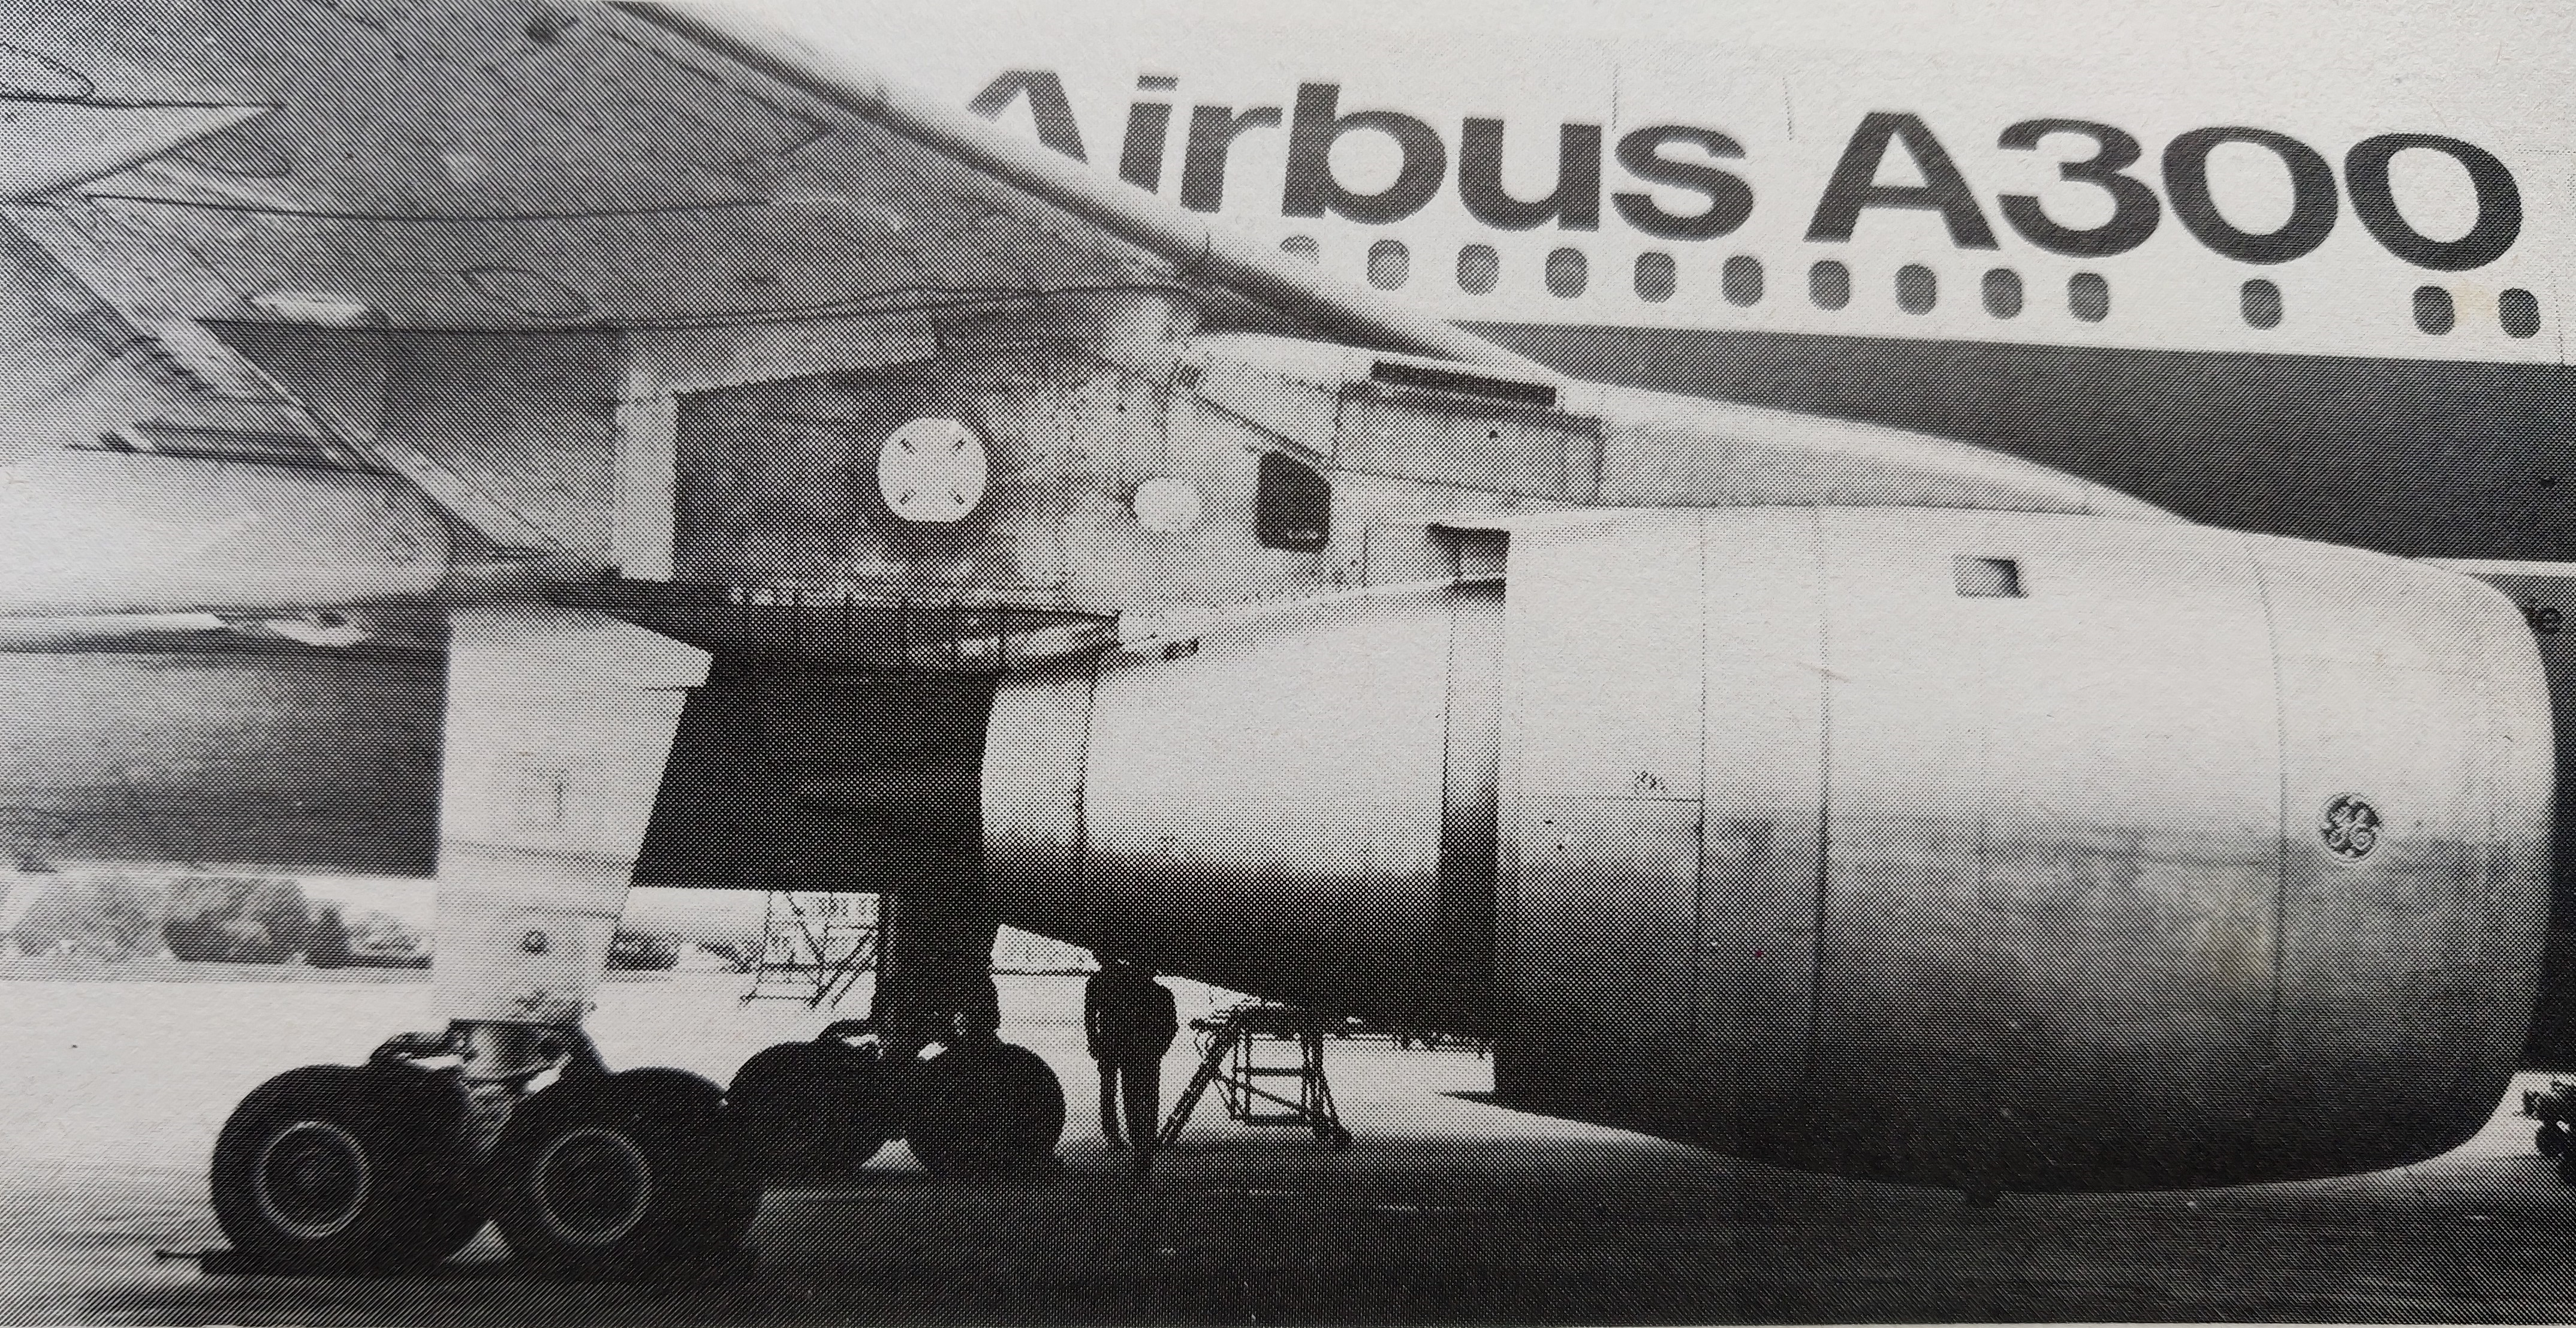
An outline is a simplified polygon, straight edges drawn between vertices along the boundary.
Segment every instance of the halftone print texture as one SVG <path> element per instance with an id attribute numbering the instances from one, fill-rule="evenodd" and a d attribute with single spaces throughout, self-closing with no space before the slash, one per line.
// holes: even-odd
<path id="1" fill-rule="evenodd" d="M 2561 752 L 2576 752 L 2562 284 L 2572 221 L 2549 106 L 2576 31 L 2547 9 L 2204 12 L 1862 5 L 1493 10 L 614 0 L 22 0 L 0 22 L 0 789 L 0 1320 L 32 1323 L 2539 1321 L 2576 1317 L 2563 1259 L 2576 1020 Z"/>

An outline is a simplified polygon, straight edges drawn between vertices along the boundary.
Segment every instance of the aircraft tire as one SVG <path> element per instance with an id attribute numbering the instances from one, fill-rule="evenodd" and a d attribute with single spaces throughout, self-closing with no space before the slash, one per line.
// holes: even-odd
<path id="1" fill-rule="evenodd" d="M 674 1275 L 735 1260 L 762 1193 L 754 1162 L 724 1108 L 721 1090 L 700 1077 L 671 1069 L 639 1069 L 611 1075 L 559 1081 L 529 1098 L 513 1112 L 486 1171 L 493 1219 L 518 1257 L 554 1271 L 582 1277 L 627 1278 Z"/>
<path id="2" fill-rule="evenodd" d="M 274 1077 L 247 1096 L 221 1129 L 210 1169 L 210 1191 L 217 1218 L 239 1257 L 260 1270 L 288 1274 L 409 1272 L 436 1265 L 470 1242 L 484 1220 L 459 1128 L 462 1102 L 448 1078 L 405 1064 L 305 1067 Z"/>
<path id="3" fill-rule="evenodd" d="M 930 1173 L 946 1178 L 982 1178 L 1041 1174 L 1053 1162 L 1066 1115 L 1061 1082 L 1040 1057 L 1020 1046 L 995 1043 L 955 1048 L 918 1064 L 913 1072 L 907 1142 Z"/>
<path id="4" fill-rule="evenodd" d="M 894 1132 L 881 1061 L 873 1049 L 864 1050 L 828 1039 L 774 1045 L 754 1055 L 738 1070 L 727 1093 L 727 1105 L 765 1177 L 826 1175 L 857 1170 L 878 1152 Z"/>
<path id="5" fill-rule="evenodd" d="M 2536 1130 L 2534 1142 L 2536 1150 L 2545 1158 L 2558 1159 L 2566 1150 L 2569 1135 L 2556 1123 L 2544 1123 Z"/>

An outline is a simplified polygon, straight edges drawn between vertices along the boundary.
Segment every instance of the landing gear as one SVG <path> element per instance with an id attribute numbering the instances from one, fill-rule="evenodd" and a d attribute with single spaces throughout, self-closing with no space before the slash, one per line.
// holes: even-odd
<path id="1" fill-rule="evenodd" d="M 737 1072 L 727 1093 L 728 1106 L 764 1177 L 844 1174 L 865 1164 L 900 1130 L 886 1081 L 887 1071 L 880 1047 L 873 1044 L 853 1046 L 847 1039 L 870 1031 L 864 1020 L 836 1021 L 810 1042 L 777 1044 L 753 1056 Z"/>
<path id="2" fill-rule="evenodd" d="M 1061 1085 L 1053 1072 L 1034 1052 L 999 1040 L 1000 1000 L 990 969 L 997 924 L 981 894 L 924 887 L 888 895 L 880 909 L 880 967 L 872 1006 L 874 1026 L 882 1038 L 889 1086 L 897 1095 L 906 1141 L 921 1163 L 936 1176 L 963 1178 L 1052 1175 L 1066 1111 Z"/>
<path id="3" fill-rule="evenodd" d="M 497 597 L 453 606 L 437 860 L 439 930 L 433 992 L 444 1030 L 393 1038 L 364 1067 L 296 1070 L 251 1094 L 225 1129 L 213 1163 L 214 1202 L 238 1253 L 227 1265 L 313 1272 L 424 1267 L 460 1249 L 488 1213 L 520 1256 L 567 1271 L 612 1275 L 660 1272 L 710 1254 L 734 1255 L 759 1199 L 759 1180 L 729 1129 L 718 1087 L 674 1070 L 607 1072 L 580 1027 L 602 975 L 690 693 L 707 679 L 706 653 L 594 610 Z"/>
<path id="4" fill-rule="evenodd" d="M 996 1041 L 969 1041 L 912 1064 L 906 1140 L 927 1169 L 941 1177 L 976 1178 L 1041 1175 L 1052 1168 L 1065 1117 L 1065 1102 L 1059 1079 L 1041 1059 L 1025 1048 Z"/>
<path id="5" fill-rule="evenodd" d="M 218 1139 L 211 1176 L 214 1207 L 235 1248 L 227 1269 L 292 1274 L 409 1272 L 435 1265 L 468 1244 L 489 1216 L 521 1259 L 576 1276 L 629 1277 L 706 1269 L 734 1261 L 761 1196 L 761 1179 L 715 1084 L 678 1070 L 646 1069 L 610 1074 L 577 1029 L 474 1022 L 441 1034 L 407 1034 L 387 1042 L 365 1067 L 312 1066 L 282 1074 L 248 1096 Z M 457 1064 L 433 1071 L 417 1062 L 453 1056 Z M 531 1096 L 528 1085 L 550 1073 L 555 1080 Z"/>
<path id="6" fill-rule="evenodd" d="M 227 1121 L 216 1144 L 210 1175 L 212 1199 L 220 1224 L 244 1263 L 264 1271 L 298 1274 L 412 1271 L 434 1265 L 461 1249 L 484 1224 L 462 1128 L 463 1100 L 450 1077 L 402 1063 L 304 1067 L 275 1077 L 250 1094 Z"/>
<path id="7" fill-rule="evenodd" d="M 2522 1096 L 2522 1115 L 2538 1121 L 2534 1141 L 2536 1150 L 2545 1158 L 2552 1160 L 2562 1181 L 2576 1187 L 2576 1084 L 2552 1081 L 2546 1089 L 2526 1090 Z"/>
<path id="8" fill-rule="evenodd" d="M 702 1078 L 671 1069 L 642 1069 L 610 1075 L 565 1078 L 529 1098 L 512 1113 L 487 1169 L 492 1216 L 514 1252 L 524 1259 L 576 1275 L 624 1278 L 733 1259 L 757 1207 L 762 1189 L 749 1155 L 725 1116 L 721 1090 Z"/>

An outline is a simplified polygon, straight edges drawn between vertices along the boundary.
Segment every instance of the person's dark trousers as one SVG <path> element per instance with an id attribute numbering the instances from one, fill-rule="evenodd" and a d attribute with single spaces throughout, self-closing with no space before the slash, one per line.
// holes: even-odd
<path id="1" fill-rule="evenodd" d="M 1159 1058 L 1131 1061 L 1104 1060 L 1099 1062 L 1103 1132 L 1113 1143 L 1123 1139 L 1136 1150 L 1138 1170 L 1144 1170 L 1157 1141 L 1160 1127 L 1159 1099 Z M 1126 1129 L 1123 1135 L 1118 1127 L 1120 1105 L 1124 1108 Z"/>
<path id="2" fill-rule="evenodd" d="M 1102 1134 L 1111 1147 L 1124 1147 L 1125 1135 L 1120 1128 L 1118 1110 L 1119 1078 L 1115 1062 L 1105 1058 L 1095 1058 L 1095 1066 L 1099 1087 L 1099 1103 Z"/>

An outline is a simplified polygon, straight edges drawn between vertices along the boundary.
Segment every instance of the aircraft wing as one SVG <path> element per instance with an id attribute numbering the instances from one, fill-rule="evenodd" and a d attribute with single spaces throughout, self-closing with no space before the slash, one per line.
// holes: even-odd
<path id="1" fill-rule="evenodd" d="M 564 501 L 568 492 L 613 481 L 597 439 L 515 432 L 490 419 L 440 438 L 384 437 L 369 417 L 385 365 L 351 349 L 371 335 L 595 331 L 634 338 L 634 363 L 666 371 L 665 392 L 895 361 L 948 320 L 1129 287 L 1186 290 L 1222 320 L 1402 351 L 1520 365 L 1508 352 L 1229 233 L 1215 223 L 862 68 L 806 49 L 721 11 L 531 0 L 460 0 L 418 5 L 69 0 L 0 18 L 0 100 L 55 127 L 12 146 L 23 162 L 0 176 L 15 319 L 54 352 L 16 391 L 20 454 L 51 445 L 287 451 L 291 459 L 381 465 L 412 480 L 496 548 L 595 559 L 597 505 Z M 291 364 L 270 381 L 297 328 L 336 329 L 332 363 Z M 494 391 L 615 395 L 618 385 L 520 381 Z"/>

